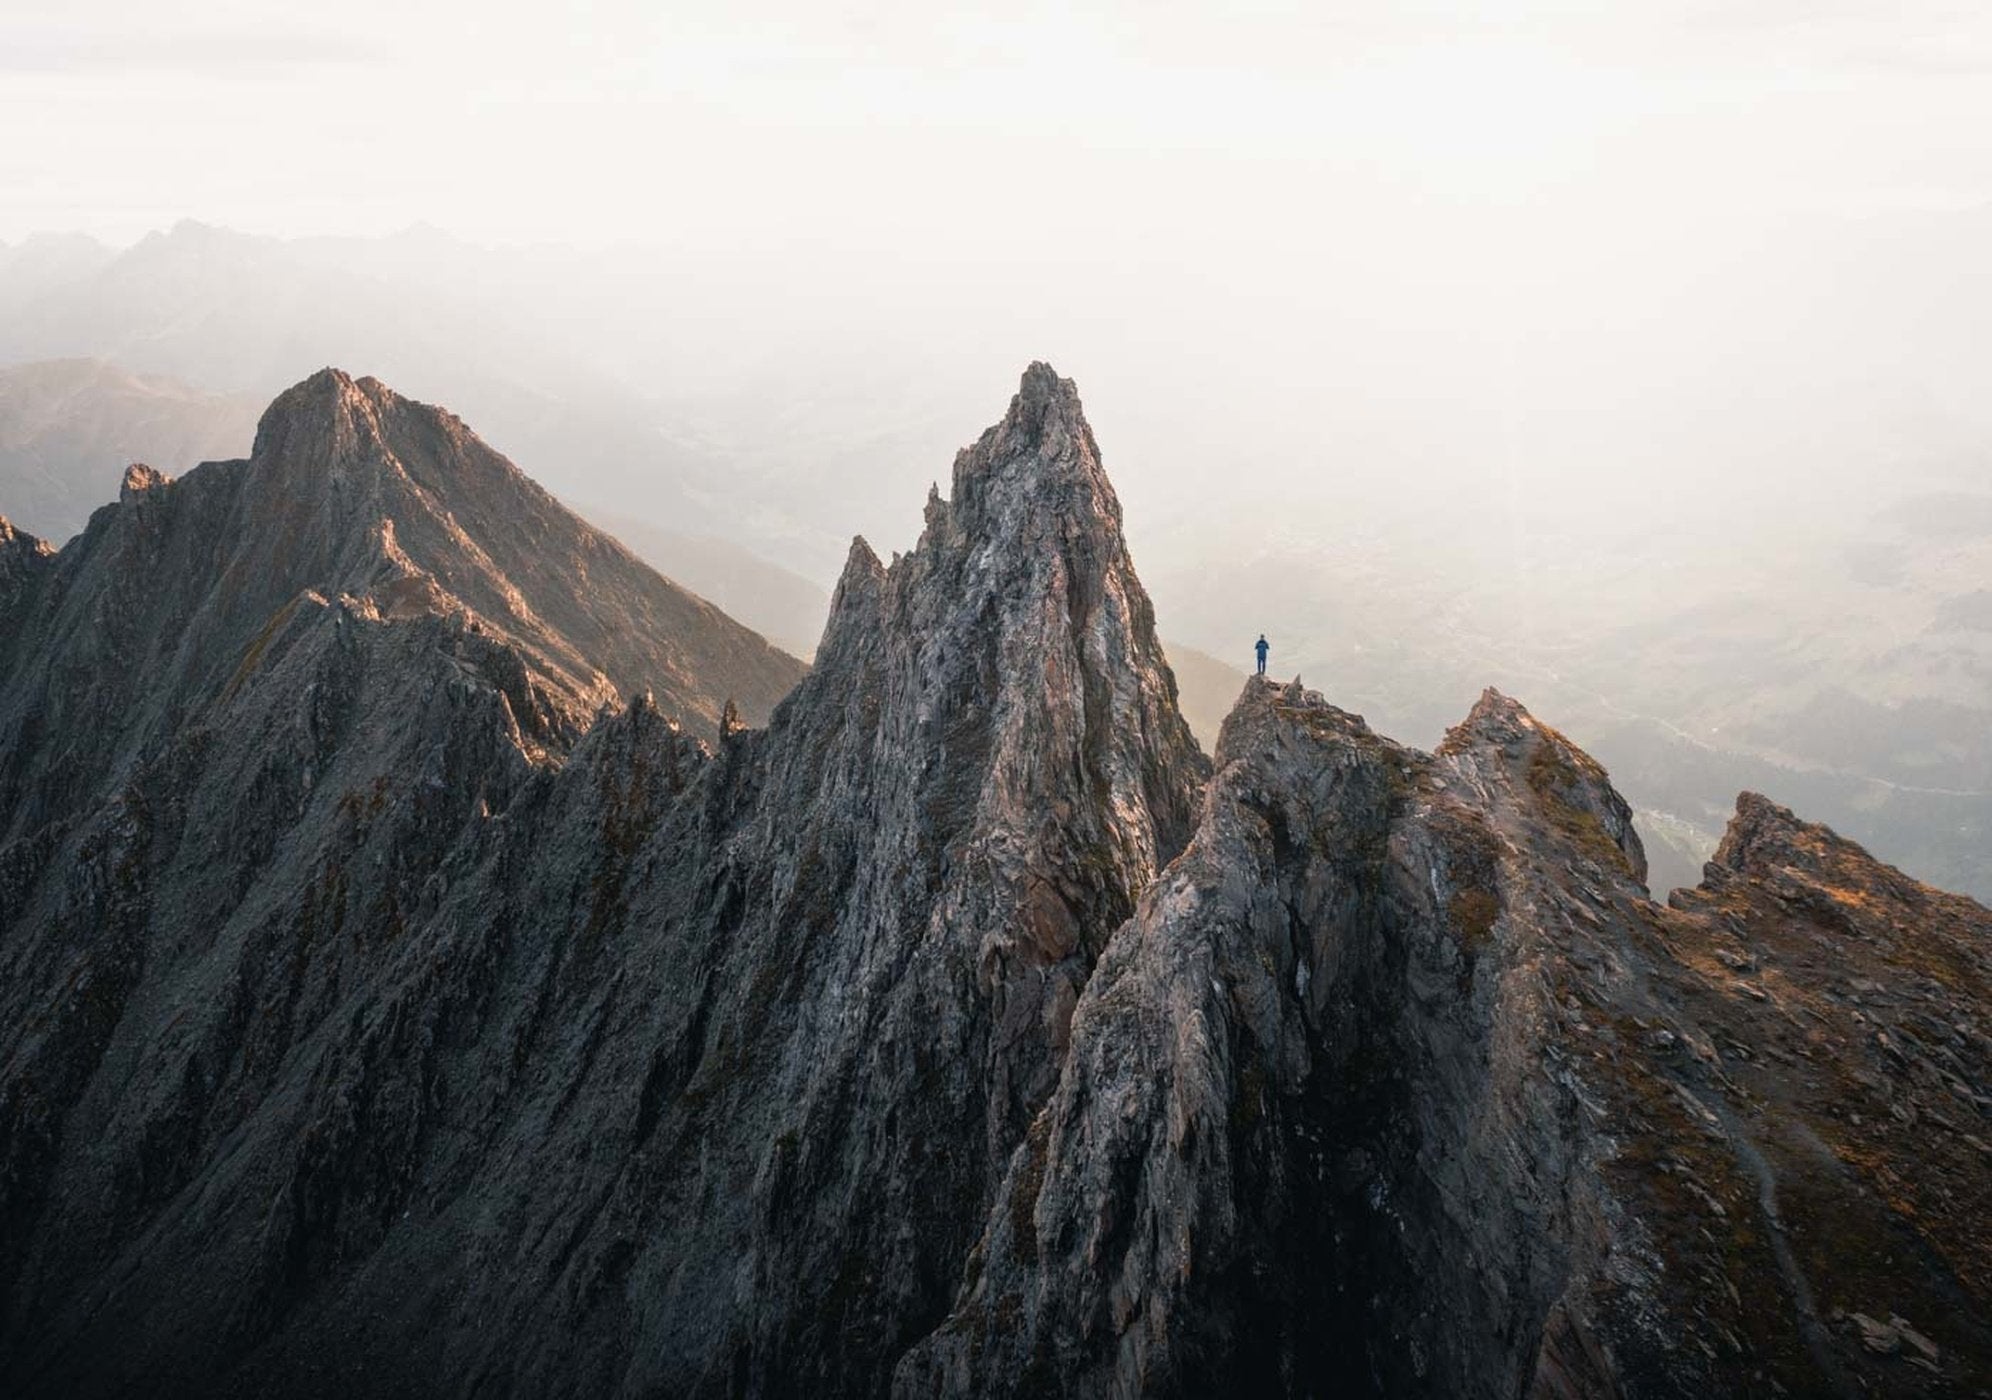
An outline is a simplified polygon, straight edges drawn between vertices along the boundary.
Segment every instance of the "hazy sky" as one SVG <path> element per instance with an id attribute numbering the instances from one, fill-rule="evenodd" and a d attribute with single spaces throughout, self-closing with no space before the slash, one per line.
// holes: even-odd
<path id="1" fill-rule="evenodd" d="M 875 358 L 884 377 L 909 367 L 992 413 L 1021 363 L 1043 356 L 1080 379 L 1141 511 L 1203 510 L 1181 486 L 1222 461 L 1227 479 L 1321 539 L 1361 482 L 1493 475 L 1518 510 L 1548 482 L 1617 513 L 1668 482 L 1694 507 L 1712 482 L 1764 481 L 1774 503 L 1794 465 L 1967 439 L 1992 427 L 1992 369 L 1978 352 L 1992 221 L 1992 6 L 1924 0 L 1709 0 L 1705 3 L 1141 4 L 687 4 L 345 3 L 307 7 L 166 0 L 7 0 L 0 36 L 0 239 L 60 227 L 125 242 L 188 217 L 266 234 L 383 233 L 423 221 L 483 244 L 557 243 L 600 250 L 639 313 L 600 340 L 632 381 L 819 411 L 781 372 Z M 856 412 L 894 413 L 892 391 Z"/>
<path id="2" fill-rule="evenodd" d="M 381 232 L 423 219 L 476 239 L 906 249 L 922 257 L 997 257 L 1160 237 L 1178 255 L 1247 256 L 1263 218 L 1331 221 L 1369 201 L 1433 216 L 1547 198 L 1610 216 L 1733 206 L 1735 215 L 1957 208 L 1992 200 L 1992 11 L 1982 4 L 1790 2 L 1212 5 L 697 4 L 344 3 L 311 7 L 181 0 L 9 0 L 0 19 L 0 239 L 44 228 L 80 228 L 120 241 L 188 215 L 268 233 Z"/>

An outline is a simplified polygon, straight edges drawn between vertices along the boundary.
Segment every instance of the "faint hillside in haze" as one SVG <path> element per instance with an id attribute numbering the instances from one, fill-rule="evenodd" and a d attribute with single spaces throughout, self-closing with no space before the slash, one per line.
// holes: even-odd
<path id="1" fill-rule="evenodd" d="M 202 391 L 163 377 L 134 374 L 100 360 L 66 360 L 0 367 L 0 511 L 29 532 L 60 542 L 81 530 L 91 512 L 115 496 L 120 473 L 129 462 L 142 460 L 169 474 L 178 474 L 204 460 L 243 456 L 250 446 L 261 405 L 250 398 Z"/>
<path id="2" fill-rule="evenodd" d="M 1206 753 L 1214 753 L 1222 722 L 1237 702 L 1247 675 L 1243 667 L 1235 667 L 1199 649 L 1177 642 L 1166 642 L 1167 660 L 1177 680 L 1179 706 L 1187 723 Z"/>
<path id="3" fill-rule="evenodd" d="M 807 659 L 814 651 L 828 611 L 830 592 L 806 577 L 774 563 L 729 540 L 714 536 L 685 534 L 645 520 L 581 506 L 581 513 L 609 532 L 656 569 L 693 590 L 792 654 Z"/>

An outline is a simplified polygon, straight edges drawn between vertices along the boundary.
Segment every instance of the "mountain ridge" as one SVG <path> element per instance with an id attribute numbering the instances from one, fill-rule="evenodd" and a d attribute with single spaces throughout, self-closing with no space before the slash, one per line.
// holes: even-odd
<path id="1" fill-rule="evenodd" d="M 553 763 L 518 741 L 536 694 L 480 656 L 462 613 L 394 618 L 368 595 L 318 603 L 372 653 L 327 670 L 278 630 L 234 701 L 282 710 L 299 692 L 341 695 L 339 723 L 285 722 L 287 756 L 238 774 L 158 762 L 93 824 L 116 878 L 65 918 L 38 841 L 9 874 L 48 911 L 0 932 L 0 947 L 23 972 L 62 949 L 116 975 L 109 1020 L 9 1049 L 8 1138 L 30 1153 L 1 1178 L 40 1184 L 4 1203 L 33 1284 L 14 1280 L 5 1355 L 44 1335 L 27 1375 L 105 1385 L 140 1357 L 169 1388 L 207 1374 L 175 1338 L 194 1334 L 290 1385 L 309 1355 L 379 1356 L 405 1336 L 348 1336 L 321 1300 L 360 1285 L 335 1262 L 355 1248 L 415 1297 L 439 1284 L 428 1249 L 461 1247 L 469 1220 L 438 1207 L 420 1229 L 389 1233 L 363 1177 L 479 1173 L 478 1162 L 546 1152 L 541 1114 L 567 1122 L 556 1142 L 636 1143 L 597 1174 L 499 1174 L 539 1225 L 495 1249 L 521 1252 L 494 1280 L 608 1268 L 706 1279 L 642 1335 L 674 1337 L 666 1355 L 633 1349 L 639 1320 L 591 1291 L 558 1326 L 518 1319 L 510 1351 L 485 1350 L 481 1322 L 517 1311 L 509 1293 L 464 1302 L 450 1370 L 528 1389 L 674 1361 L 673 1386 L 707 1386 L 743 1347 L 757 1373 L 862 1388 L 894 1336 L 944 1305 L 947 1274 L 999 1158 L 1042 1095 L 1077 980 L 1183 825 L 1203 761 L 1173 710 L 1153 631 L 1068 386 L 1044 403 L 1021 395 L 1005 431 L 963 456 L 964 508 L 936 507 L 923 542 L 889 569 L 857 552 L 818 664 L 761 729 L 729 730 L 707 758 L 642 700 L 602 716 Z M 256 907 L 222 902 L 222 961 L 238 991 L 187 1018 L 131 1013 L 145 985 L 196 977 L 210 939 L 180 922 L 206 876 L 168 853 L 213 844 L 235 852 Z M 602 1214 L 617 1179 L 684 1161 L 733 1160 L 754 1193 L 684 1218 L 652 1218 L 641 1194 Z M 88 1249 L 115 1249 L 115 1230 L 84 1228 L 98 1198 L 157 1212 L 146 1268 L 106 1295 Z M 82 1168 L 61 1105 L 105 1096 L 144 1131 L 121 1134 L 111 1181 Z M 451 681 L 402 740 L 400 678 L 439 632 Z M 225 1114 L 182 1087 L 189 1054 L 230 1063 Z M 266 787 L 270 840 L 245 843 L 227 796 Z M 47 1086 L 95 1083 L 103 1065 L 159 1064 L 118 1091 L 48 1098 Z M 404 1036 L 462 1037 L 466 1016 L 492 1027 L 441 1061 Z M 741 1259 L 761 1259 L 759 1303 L 725 1308 Z M 1042 477 L 1075 488 L 1062 513 L 1042 514 L 1028 483 Z M 358 494 L 397 477 L 356 450 L 351 485 Z M 23 1334 L 21 1308 L 63 1307 L 72 1320 Z M 257 1224 L 229 1216 L 273 1190 L 290 1202 Z M 368 416 L 358 401 L 328 432 L 363 442 Z M 509 1109 L 497 1122 L 452 1115 L 495 1094 Z M 323 377 L 301 392 L 343 400 L 370 391 Z M 126 834 L 133 801 L 172 831 Z M 617 1240 L 643 1220 L 652 1243 L 634 1260 Z M 604 1326 L 621 1342 L 578 1356 L 579 1339 Z M 242 1145 L 204 1168 L 208 1132 Z M 194 1172 L 222 1172 L 235 1186 L 195 1190 Z M 289 440 L 281 414 L 264 436 L 265 456 Z M 911 1139 L 879 1130 L 892 1117 L 927 1128 Z M 209 1245 L 248 1234 L 277 1253 Z M 879 1262 L 847 1268 L 860 1237 Z M 547 733 L 575 708 L 554 703 Z"/>
<path id="2" fill-rule="evenodd" d="M 679 645 L 672 609 L 609 606 L 648 582 L 445 413 L 327 370 L 273 404 L 252 457 L 166 478 L 145 470 L 62 552 L 0 529 L 0 587 L 28 600 L 0 652 L 0 1379 L 12 1393 L 923 1395 L 1266 1393 L 1495 1396 L 1930 1393 L 1992 1380 L 1984 1143 L 1992 917 L 1747 794 L 1701 887 L 1655 904 L 1630 810 L 1598 763 L 1515 701 L 1490 689 L 1431 754 L 1400 746 L 1300 684 L 1247 679 L 1209 760 L 1194 745 L 1077 388 L 1040 362 L 930 497 L 919 542 L 889 562 L 853 540 L 816 660 L 757 722 L 690 733 L 684 696 L 619 680 Z"/>

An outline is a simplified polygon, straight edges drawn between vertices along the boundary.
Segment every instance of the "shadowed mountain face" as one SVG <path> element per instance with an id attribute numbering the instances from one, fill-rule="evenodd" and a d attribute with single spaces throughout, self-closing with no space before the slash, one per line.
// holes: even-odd
<path id="1" fill-rule="evenodd" d="M 1595 762 L 1492 691 L 1434 755 L 1399 747 L 1300 687 L 1247 682 L 1209 765 L 1192 740 L 1073 385 L 1035 365 L 1000 423 L 963 451 L 914 551 L 889 564 L 853 544 L 813 668 L 755 729 L 710 718 L 729 693 L 754 715 L 795 665 L 667 588 L 436 412 L 328 371 L 272 406 L 249 462 L 206 465 L 176 483 L 134 467 L 122 499 L 61 553 L 0 525 L 0 1387 L 10 1394 L 1130 1394 L 1625 1395 L 1904 1392 L 1988 1384 L 1987 910 L 1921 886 L 1761 799 L 1747 798 L 1701 890 L 1655 906 L 1629 811 Z"/>

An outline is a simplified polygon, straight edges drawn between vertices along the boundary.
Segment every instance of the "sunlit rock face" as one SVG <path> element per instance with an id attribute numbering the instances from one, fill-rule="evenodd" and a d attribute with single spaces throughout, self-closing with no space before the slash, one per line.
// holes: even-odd
<path id="1" fill-rule="evenodd" d="M 888 565 L 854 542 L 809 674 L 575 521 L 447 415 L 328 371 L 277 400 L 249 461 L 127 476 L 121 499 L 60 553 L 0 523 L 0 1382 L 7 1395 L 1718 1395 L 1957 1392 L 1987 1385 L 1986 915 L 1749 795 L 1702 888 L 1655 906 L 1627 809 L 1595 762 L 1493 691 L 1432 755 L 1401 748 L 1299 684 L 1248 683 L 1209 763 L 1191 740 L 1074 386 L 1034 364 L 1001 422 L 962 452 L 914 550 Z"/>

